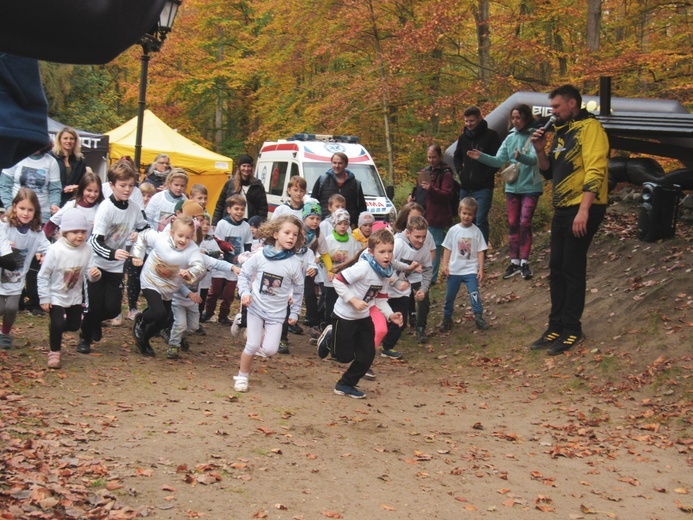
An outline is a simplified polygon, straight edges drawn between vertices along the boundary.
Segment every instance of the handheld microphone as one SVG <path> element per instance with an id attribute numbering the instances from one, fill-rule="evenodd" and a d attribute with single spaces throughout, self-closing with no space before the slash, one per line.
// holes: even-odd
<path id="1" fill-rule="evenodd" d="M 556 116 L 555 115 L 551 115 L 549 119 L 541 129 L 544 133 L 554 124 L 556 120 Z"/>

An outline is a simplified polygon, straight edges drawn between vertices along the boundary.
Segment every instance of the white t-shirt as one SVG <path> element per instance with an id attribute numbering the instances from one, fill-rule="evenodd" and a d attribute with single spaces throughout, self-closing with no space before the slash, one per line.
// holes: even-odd
<path id="1" fill-rule="evenodd" d="M 137 205 L 128 201 L 126 209 L 116 206 L 110 197 L 103 201 L 100 205 L 95 216 L 93 232 L 89 241 L 94 251 L 95 260 L 94 265 L 103 270 L 114 273 L 123 273 L 124 261 L 111 258 L 117 249 L 124 249 L 132 233 L 147 227 L 147 223 L 141 210 Z M 104 236 L 105 248 L 93 238 L 97 236 Z"/>
<path id="2" fill-rule="evenodd" d="M 96 214 L 100 203 L 90 207 L 78 205 L 74 199 L 72 199 L 65 203 L 63 207 L 50 218 L 50 221 L 54 223 L 59 228 L 62 222 L 62 218 L 66 211 L 76 208 L 79 211 L 85 216 L 88 226 L 88 236 L 92 233 L 93 226 Z"/>
<path id="3" fill-rule="evenodd" d="M 175 216 L 175 207 L 179 201 L 188 199 L 185 195 L 175 198 L 169 189 L 154 194 L 145 208 L 145 215 L 151 228 L 158 231 L 163 231 L 171 222 Z"/>
<path id="4" fill-rule="evenodd" d="M 50 209 L 52 205 L 59 206 L 61 201 L 62 187 L 58 162 L 54 157 L 47 153 L 40 156 L 30 155 L 10 168 L 2 170 L 0 178 L 0 195 L 6 208 L 11 207 L 11 203 L 21 187 L 26 187 L 35 192 L 41 209 L 42 223 L 47 222 L 51 215 Z"/>
<path id="5" fill-rule="evenodd" d="M 77 247 L 72 246 L 65 238 L 62 237 L 50 246 L 43 260 L 37 279 L 38 291 L 40 303 L 60 306 L 66 308 L 83 303 L 83 280 L 93 259 L 91 248 L 85 243 Z"/>
<path id="6" fill-rule="evenodd" d="M 460 224 L 456 224 L 448 230 L 442 246 L 451 251 L 449 265 L 449 273 L 452 275 L 459 275 L 478 274 L 479 270 L 478 253 L 487 250 L 487 245 L 483 236 L 478 227 L 473 224 L 469 227 L 464 227 Z"/>
<path id="7" fill-rule="evenodd" d="M 290 202 L 286 202 L 275 209 L 272 215 L 272 221 L 282 215 L 292 215 L 297 217 L 301 222 L 302 220 L 303 205 L 300 209 L 293 208 L 290 204 Z"/>
<path id="8" fill-rule="evenodd" d="M 181 269 L 187 269 L 193 277 L 193 284 L 203 278 L 207 270 L 206 264 L 197 244 L 191 240 L 186 248 L 181 250 L 176 247 L 170 234 L 160 233 L 148 228 L 140 233 L 132 255 L 141 258 L 149 245 L 151 250 L 143 267 L 140 278 L 142 289 L 151 289 L 157 291 L 166 302 L 172 300 L 174 294 L 185 281 L 178 274 Z"/>
<path id="9" fill-rule="evenodd" d="M 334 236 L 331 231 L 325 238 L 328 251 L 334 267 L 349 260 L 362 249 L 361 245 L 356 241 L 350 233 L 347 234 L 348 240 L 344 242 L 338 241 Z M 325 278 L 324 283 L 326 287 L 331 287 L 333 286 L 332 282 Z"/>
<path id="10" fill-rule="evenodd" d="M 405 264 L 410 265 L 414 262 L 417 262 L 425 268 L 429 268 L 432 266 L 430 250 L 427 250 L 425 244 L 419 249 L 414 249 L 409 240 L 404 232 L 396 234 L 393 257 Z M 390 298 L 396 298 L 409 295 L 411 289 L 410 285 L 403 289 L 399 289 L 399 284 L 395 283 L 390 286 L 388 291 Z M 416 270 L 406 275 L 406 280 L 411 284 L 417 283 L 422 281 L 423 277 L 420 271 Z"/>
<path id="11" fill-rule="evenodd" d="M 251 230 L 249 224 L 244 221 L 237 225 L 224 218 L 218 222 L 214 233 L 216 237 L 223 241 L 230 243 L 233 248 L 233 253 L 224 253 L 224 259 L 234 265 L 238 266 L 238 256 L 247 249 L 250 249 L 253 240 Z M 230 273 L 224 273 L 223 276 L 230 281 L 237 281 L 237 275 L 231 271 Z"/>
<path id="12" fill-rule="evenodd" d="M 13 271 L 4 269 L 0 270 L 0 295 L 8 296 L 21 294 L 25 284 L 25 278 L 33 258 L 38 253 L 43 254 L 48 250 L 50 243 L 42 231 L 36 231 L 28 230 L 24 233 L 20 232 L 18 228 L 11 226 L 6 222 L 0 222 L 0 227 L 3 228 L 8 240 L 12 245 L 12 251 L 17 264 L 17 269 Z"/>
<path id="13" fill-rule="evenodd" d="M 247 294 L 252 295 L 252 301 L 248 311 L 266 320 L 284 322 L 286 315 L 286 310 L 290 296 L 292 300 L 289 318 L 297 320 L 301 310 L 303 296 L 304 282 L 303 265 L 300 259 L 295 255 L 282 260 L 271 260 L 265 257 L 261 250 L 254 254 L 242 266 L 238 282 L 238 290 L 241 298 Z"/>
<path id="14" fill-rule="evenodd" d="M 375 304 L 375 300 L 378 295 L 382 298 L 388 299 L 388 292 L 389 278 L 379 276 L 366 260 L 359 260 L 357 263 L 341 272 L 336 276 L 341 276 L 346 282 L 349 289 L 350 297 L 355 297 L 368 303 L 368 307 L 360 312 L 345 299 L 340 296 L 337 300 L 334 307 L 334 313 L 340 317 L 345 319 L 352 320 L 363 319 L 369 316 L 370 308 Z"/>

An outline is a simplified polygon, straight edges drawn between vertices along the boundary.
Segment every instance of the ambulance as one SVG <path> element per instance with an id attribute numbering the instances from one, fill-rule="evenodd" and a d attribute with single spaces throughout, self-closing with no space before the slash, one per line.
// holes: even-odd
<path id="1" fill-rule="evenodd" d="M 305 178 L 307 183 L 307 195 L 309 195 L 317 179 L 331 168 L 331 157 L 338 152 L 345 153 L 349 159 L 347 167 L 361 183 L 368 210 L 376 219 L 393 222 L 396 218 L 396 209 L 391 201 L 394 196 L 394 189 L 391 185 L 385 188 L 380 175 L 370 153 L 358 141 L 358 136 L 349 136 L 310 134 L 296 134 L 288 139 L 264 143 L 258 155 L 256 163 L 255 175 L 265 186 L 270 214 L 278 206 L 289 200 L 287 189 L 288 180 L 296 174 Z"/>

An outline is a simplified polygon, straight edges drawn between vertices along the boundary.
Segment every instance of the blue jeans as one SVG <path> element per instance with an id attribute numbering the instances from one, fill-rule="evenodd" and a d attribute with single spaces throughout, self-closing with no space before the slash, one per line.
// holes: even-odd
<path id="1" fill-rule="evenodd" d="M 446 294 L 443 311 L 445 319 L 451 319 L 453 314 L 455 300 L 461 286 L 463 282 L 467 288 L 469 295 L 471 304 L 474 314 L 479 314 L 483 312 L 482 300 L 478 288 L 478 281 L 477 274 L 470 274 L 466 275 L 450 275 L 447 280 Z"/>
<path id="2" fill-rule="evenodd" d="M 460 194 L 460 200 L 466 197 L 473 197 L 476 201 L 478 205 L 478 208 L 474 223 L 481 231 L 487 244 L 489 240 L 489 228 L 488 215 L 491 208 L 493 196 L 493 189 L 487 189 L 469 190 L 461 189 Z"/>
<path id="3" fill-rule="evenodd" d="M 435 284 L 437 280 L 440 263 L 442 257 L 443 249 L 442 244 L 444 241 L 446 234 L 445 228 L 429 227 L 428 230 L 431 234 L 434 240 L 436 246 L 436 250 L 435 257 L 432 263 L 432 275 L 431 284 Z"/>

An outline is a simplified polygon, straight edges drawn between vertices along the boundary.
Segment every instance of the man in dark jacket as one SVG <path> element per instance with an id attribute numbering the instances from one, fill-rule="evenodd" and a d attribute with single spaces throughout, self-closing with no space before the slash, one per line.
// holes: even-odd
<path id="1" fill-rule="evenodd" d="M 488 214 L 491 208 L 495 176 L 497 168 L 485 165 L 468 157 L 466 152 L 472 149 L 477 149 L 494 157 L 501 145 L 501 140 L 497 132 L 488 128 L 488 124 L 482 117 L 480 107 L 472 106 L 465 110 L 464 117 L 465 126 L 462 134 L 459 136 L 454 154 L 454 165 L 460 180 L 461 188 L 460 199 L 470 196 L 476 199 L 478 207 L 475 223 L 480 229 L 487 243 L 489 239 L 489 229 Z"/>
<path id="2" fill-rule="evenodd" d="M 342 195 L 346 200 L 346 210 L 349 212 L 351 223 L 358 223 L 359 213 L 367 211 L 367 207 L 361 183 L 355 177 L 353 173 L 346 168 L 348 164 L 348 158 L 345 153 L 337 152 L 332 156 L 331 160 L 332 168 L 318 178 L 312 188 L 311 193 L 311 197 L 319 201 L 322 212 L 322 219 L 329 217 L 328 201 L 331 196 L 338 193 Z"/>

